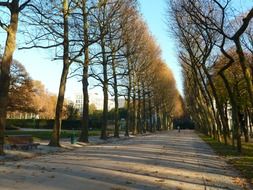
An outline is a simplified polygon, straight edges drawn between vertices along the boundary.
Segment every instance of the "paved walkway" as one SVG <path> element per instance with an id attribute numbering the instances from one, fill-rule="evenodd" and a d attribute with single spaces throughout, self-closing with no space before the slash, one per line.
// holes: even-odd
<path id="1" fill-rule="evenodd" d="M 167 189 L 184 190 L 225 189 L 243 189 L 234 181 L 239 181 L 234 171 L 231 171 L 222 159 L 216 156 L 210 148 L 192 131 L 181 131 L 181 134 L 174 131 L 166 132 L 166 133 L 133 138 L 129 140 L 120 141 L 108 144 L 88 146 L 71 151 L 41 156 L 36 158 L 15 162 L 7 162 L 3 165 L 0 165 L 0 190 L 22 190 L 26 189 L 47 190 L 122 190 L 135 189 L 152 190 Z"/>

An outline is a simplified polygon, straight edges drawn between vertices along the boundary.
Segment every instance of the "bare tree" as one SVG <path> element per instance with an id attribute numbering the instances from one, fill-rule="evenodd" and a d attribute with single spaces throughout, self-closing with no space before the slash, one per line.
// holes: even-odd
<path id="1" fill-rule="evenodd" d="M 73 25 L 73 21 L 69 22 L 70 20 L 70 13 L 76 8 L 72 2 L 72 1 L 65 0 L 63 1 L 57 1 L 53 2 L 49 1 L 34 1 L 33 4 L 29 5 L 30 11 L 25 15 L 27 19 L 26 22 L 32 27 L 28 29 L 27 34 L 31 40 L 26 42 L 26 46 L 20 49 L 42 48 L 45 49 L 54 48 L 56 53 L 54 60 L 63 60 L 63 67 L 61 75 L 59 90 L 55 113 L 55 120 L 54 124 L 53 131 L 49 145 L 52 146 L 60 146 L 60 136 L 62 115 L 64 100 L 67 79 L 69 71 L 70 66 L 77 56 L 78 58 L 82 52 L 79 50 L 73 50 L 72 45 L 76 43 L 75 37 L 73 37 L 72 30 L 75 27 L 70 27 L 70 24 Z M 69 31 L 71 28 L 71 32 Z M 31 31 L 33 32 L 31 35 Z"/>
<path id="2" fill-rule="evenodd" d="M 13 54 L 16 48 L 16 35 L 18 30 L 19 16 L 20 12 L 30 3 L 30 0 L 25 1 L 21 3 L 20 2 L 19 0 L 12 0 L 11 2 L 9 1 L 0 1 L 0 9 L 7 9 L 10 13 L 8 17 L 6 17 L 10 20 L 5 22 L 1 17 L 0 20 L 0 26 L 7 34 L 7 36 L 1 63 L 0 72 L 0 106 L 1 104 L 0 111 L 0 155 L 4 154 L 4 148 L 3 150 L 4 140 L 4 133 L 6 122 L 6 111 L 8 99 L 8 94 L 10 82 L 10 66 L 13 58 Z"/>

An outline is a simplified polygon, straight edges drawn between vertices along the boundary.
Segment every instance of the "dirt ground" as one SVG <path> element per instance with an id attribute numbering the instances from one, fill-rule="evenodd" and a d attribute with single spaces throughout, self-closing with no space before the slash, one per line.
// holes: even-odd
<path id="1" fill-rule="evenodd" d="M 225 163 L 225 159 L 216 156 L 209 146 L 204 143 L 193 131 L 183 130 L 179 133 L 174 131 L 165 132 L 152 135 L 136 137 L 121 141 L 115 141 L 110 143 L 97 145 L 89 145 L 69 151 L 59 152 L 53 153 L 19 161 L 2 162 L 0 166 L 0 190 L 22 190 L 26 189 L 47 190 L 129 190 L 141 189 L 146 190 L 173 189 L 177 190 L 220 189 L 233 189 L 237 190 L 247 188 L 244 182 L 233 169 Z"/>

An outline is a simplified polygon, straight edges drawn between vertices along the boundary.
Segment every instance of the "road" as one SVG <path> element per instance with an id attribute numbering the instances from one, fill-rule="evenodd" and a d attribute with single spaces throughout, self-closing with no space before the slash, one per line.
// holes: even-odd
<path id="1" fill-rule="evenodd" d="M 239 185 L 240 180 L 235 172 L 227 165 L 223 159 L 216 156 L 209 146 L 204 143 L 193 131 L 185 131 L 180 132 L 172 131 L 152 135 L 136 137 L 129 140 L 120 141 L 108 144 L 88 146 L 71 151 L 41 156 L 35 158 L 14 162 L 7 162 L 0 166 L 0 190 L 22 190 L 27 189 L 46 190 L 122 190 L 135 189 L 152 190 L 167 189 L 184 190 L 225 189 L 242 189 Z"/>

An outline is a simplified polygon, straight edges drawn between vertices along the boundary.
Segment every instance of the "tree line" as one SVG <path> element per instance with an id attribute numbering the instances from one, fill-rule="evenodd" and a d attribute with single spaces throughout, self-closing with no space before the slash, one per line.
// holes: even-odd
<path id="1" fill-rule="evenodd" d="M 16 60 L 13 60 L 11 64 L 10 71 L 10 83 L 8 95 L 7 114 L 7 118 L 12 119 L 10 118 L 29 119 L 54 119 L 55 108 L 57 97 L 55 94 L 48 92 L 42 82 L 37 80 L 33 80 L 22 64 Z M 78 118 L 79 114 L 78 109 L 74 107 L 74 104 L 68 100 L 65 99 L 63 109 L 63 119 L 69 119 Z"/>
<path id="2" fill-rule="evenodd" d="M 252 129 L 253 115 L 253 87 L 252 83 L 253 65 L 252 26 L 253 11 L 252 6 L 244 10 L 240 9 L 239 2 L 228 0 L 208 0 L 204 1 L 198 0 L 170 0 L 169 5 L 169 14 L 173 18 L 169 23 L 174 26 L 173 34 L 176 38 L 179 45 L 179 55 L 184 77 L 184 87 L 186 106 L 188 111 L 196 125 L 201 131 L 226 144 L 232 144 L 240 153 L 242 146 L 242 139 L 247 143 L 249 140 L 249 135 L 253 135 Z"/>
<path id="3" fill-rule="evenodd" d="M 53 1 L 49 0 L 42 1 L 38 0 L 13 0 L 11 1 L 0 1 L 0 10 L 8 13 L 0 17 L 0 26 L 5 31 L 7 36 L 1 63 L 0 82 L 0 153 L 3 154 L 4 134 L 10 79 L 9 75 L 12 59 L 16 46 L 16 38 L 25 39 L 20 49 L 30 49 L 35 48 L 52 49 L 54 53 L 54 60 L 62 61 L 63 66 L 58 94 L 56 103 L 54 127 L 49 145 L 54 146 L 60 146 L 60 133 L 66 83 L 69 76 L 77 76 L 82 83 L 83 95 L 82 128 L 79 141 L 88 142 L 89 100 L 89 79 L 97 80 L 96 86 L 101 87 L 103 91 L 103 110 L 101 138 L 107 139 L 108 102 L 109 94 L 114 97 L 115 104 L 114 115 L 115 125 L 114 136 L 119 138 L 119 115 L 118 100 L 120 96 L 126 99 L 127 116 L 126 120 L 125 135 L 128 136 L 130 130 L 133 134 L 142 133 L 148 131 L 153 132 L 157 130 L 167 129 L 172 120 L 180 111 L 174 112 L 175 104 L 182 103 L 171 71 L 161 57 L 161 51 L 138 11 L 138 2 L 134 0 L 60 0 Z M 20 31 L 19 35 L 17 35 L 19 25 Z"/>

